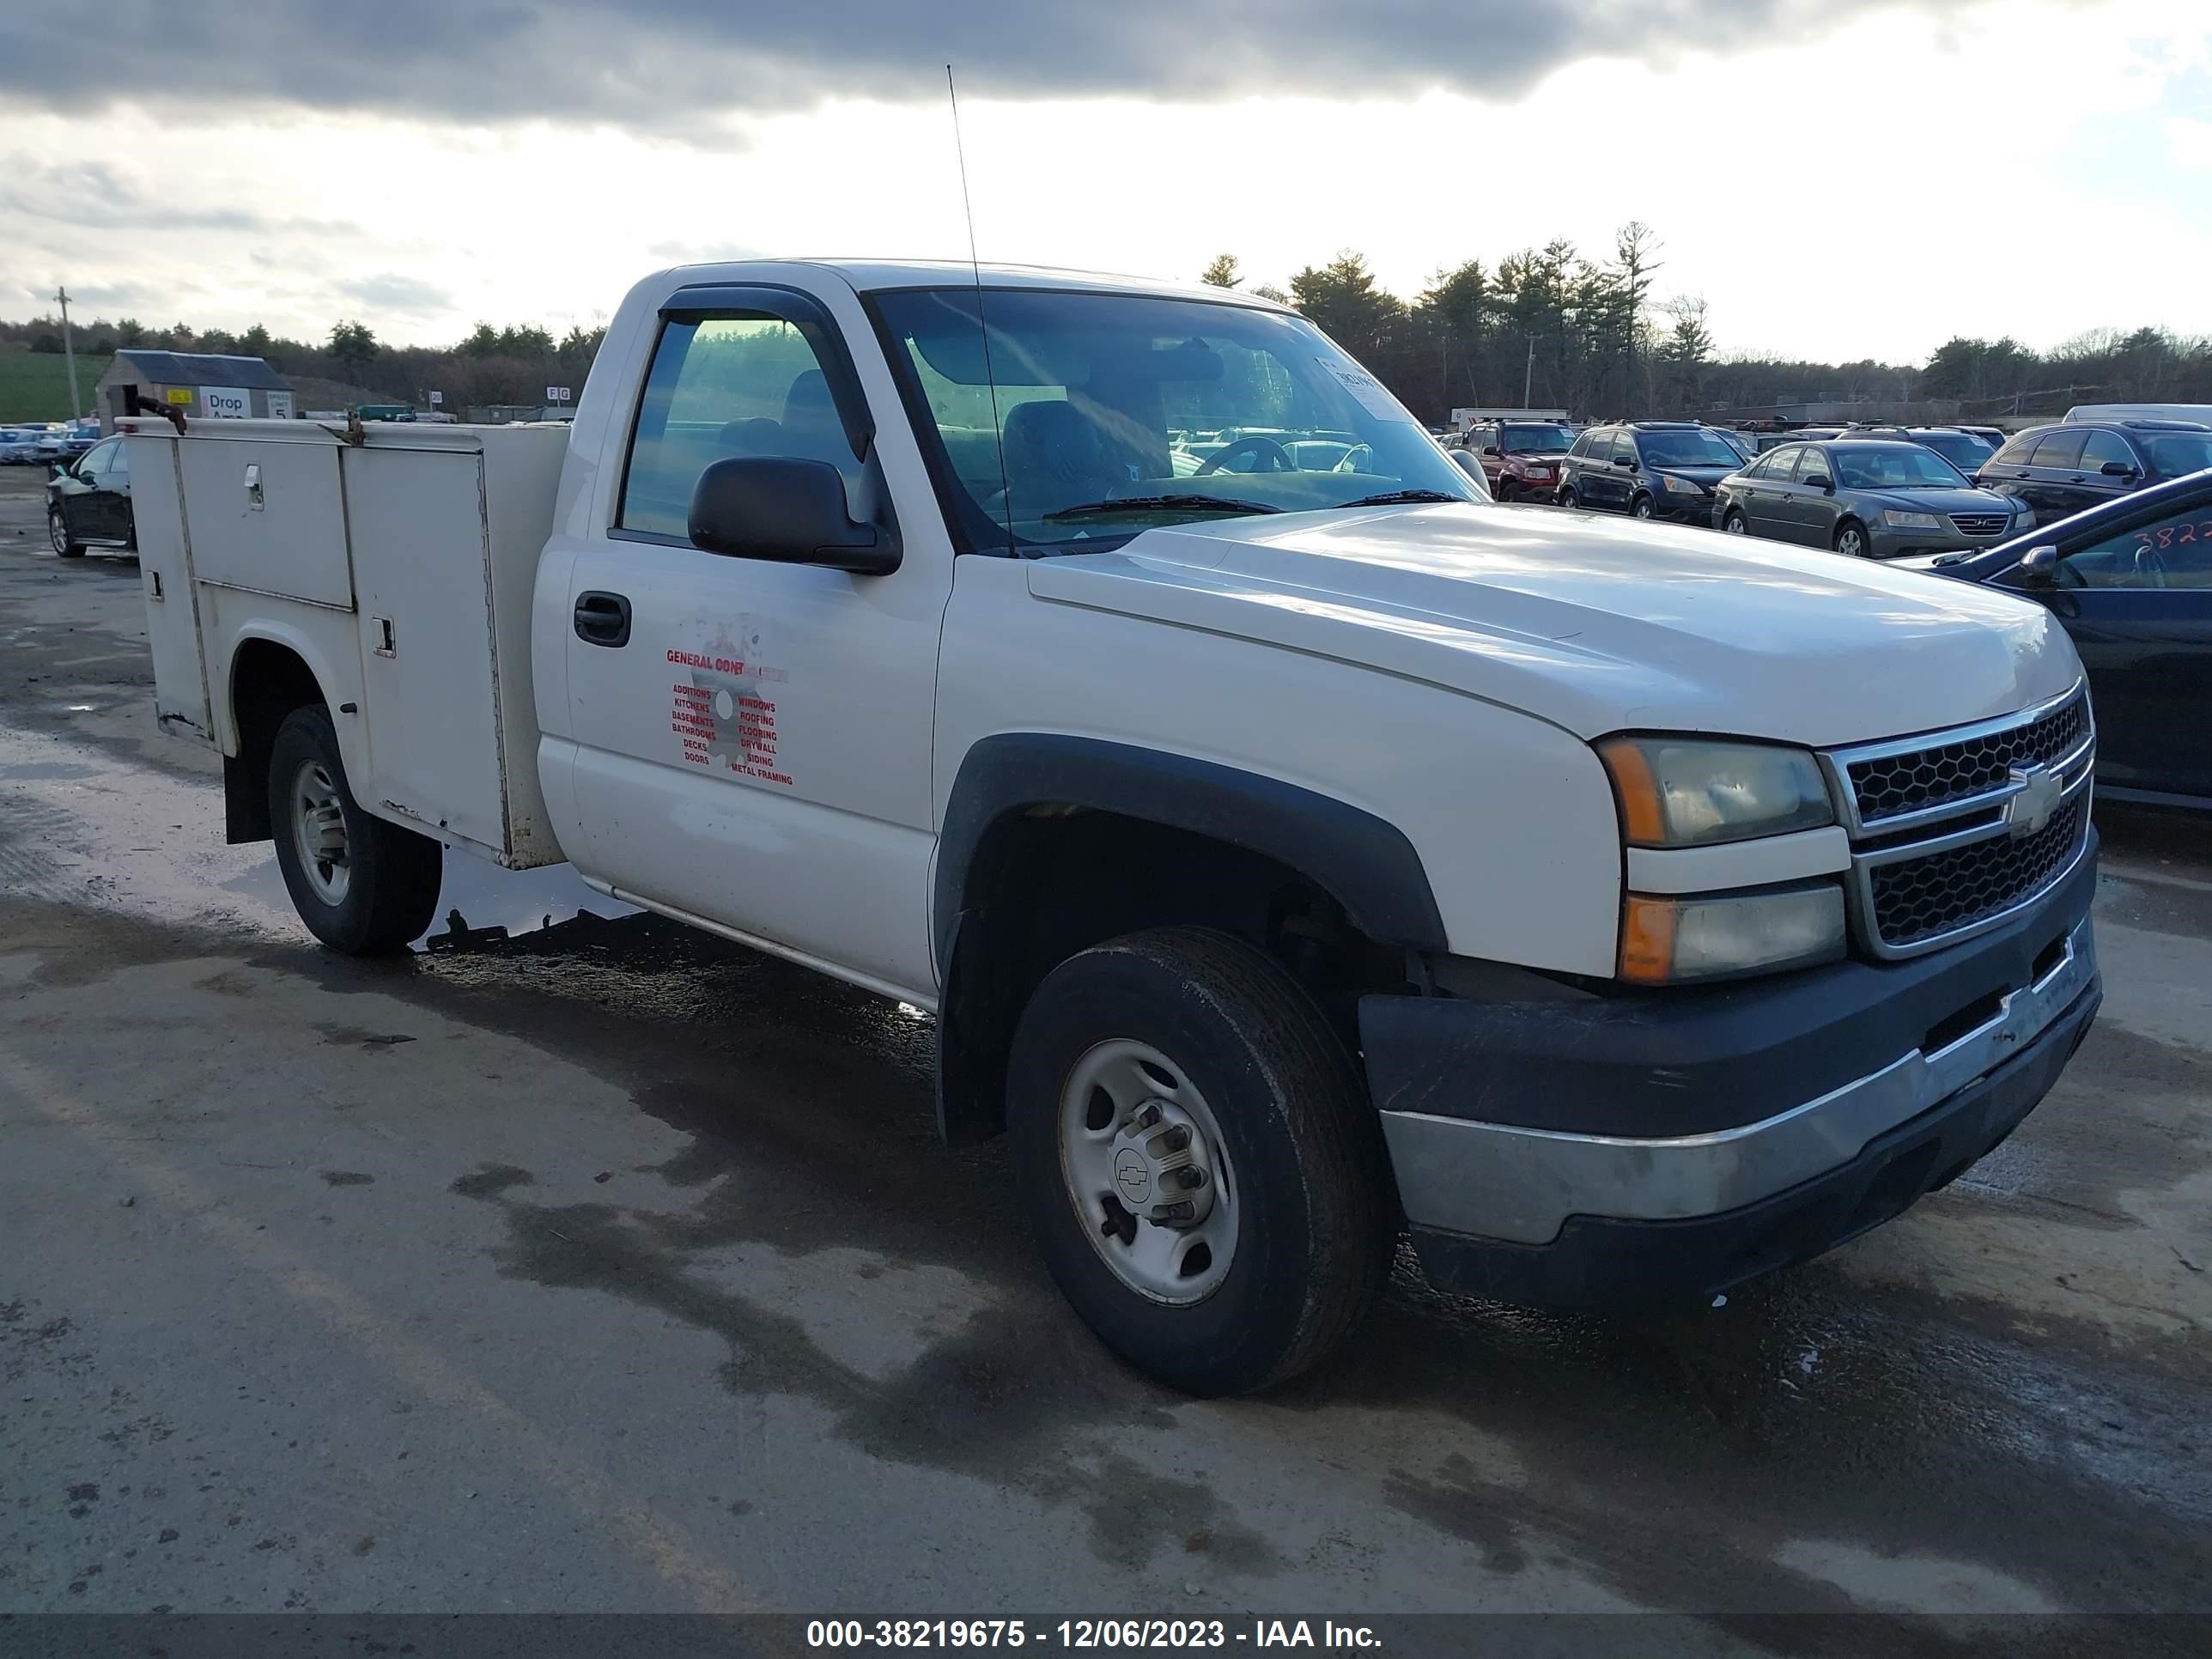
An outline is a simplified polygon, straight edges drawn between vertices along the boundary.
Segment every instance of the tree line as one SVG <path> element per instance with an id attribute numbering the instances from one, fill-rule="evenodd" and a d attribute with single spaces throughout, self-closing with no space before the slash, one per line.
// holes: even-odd
<path id="1" fill-rule="evenodd" d="M 1682 416 L 1795 402 L 1959 400 L 1965 416 L 2053 414 L 2078 401 L 2212 402 L 2212 339 L 2152 328 L 2091 331 L 2042 352 L 2012 339 L 1951 338 L 1923 364 L 1863 360 L 1837 363 L 1717 350 L 1705 300 L 1690 293 L 1659 297 L 1663 246 L 1649 225 L 1631 222 L 1595 256 L 1565 240 L 1440 270 L 1410 299 L 1382 289 L 1362 253 L 1349 249 L 1291 276 L 1286 290 L 1257 283 L 1249 291 L 1293 305 L 1348 349 L 1419 416 L 1440 423 L 1459 405 L 1565 407 L 1588 418 Z M 457 412 L 472 404 L 538 403 L 548 383 L 580 386 L 605 331 L 573 328 L 559 338 L 541 326 L 480 324 L 459 343 L 441 348 L 392 345 L 359 321 L 339 320 L 319 343 L 274 336 L 258 325 L 242 332 L 149 328 L 128 318 L 77 324 L 77 349 L 96 356 L 129 345 L 263 356 L 282 373 L 338 380 L 404 402 L 434 387 Z M 0 349 L 63 349 L 58 318 L 0 324 Z M 1246 287 L 1237 257 L 1224 252 L 1201 275 L 1224 289 Z"/>
<path id="2" fill-rule="evenodd" d="M 128 319 L 73 320 L 74 348 L 81 355 L 101 358 L 122 348 L 260 356 L 282 374 L 342 382 L 392 402 L 419 403 L 428 390 L 441 391 L 445 406 L 459 415 L 471 404 L 542 404 L 547 385 L 570 385 L 580 392 L 605 329 L 574 327 L 560 337 L 534 324 L 498 327 L 481 322 L 458 343 L 447 347 L 400 346 L 384 341 L 366 324 L 341 319 L 319 343 L 276 335 L 258 324 L 236 333 L 219 329 L 197 330 L 181 322 L 163 330 Z M 0 322 L 0 349 L 12 344 L 35 353 L 63 353 L 60 319 L 49 315 L 22 323 Z"/>

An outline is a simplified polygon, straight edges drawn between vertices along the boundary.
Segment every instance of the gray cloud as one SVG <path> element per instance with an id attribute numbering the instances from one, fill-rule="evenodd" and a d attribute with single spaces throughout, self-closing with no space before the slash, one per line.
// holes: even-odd
<path id="1" fill-rule="evenodd" d="M 1747 49 L 1814 34 L 1866 11 L 1906 7 L 1948 15 L 1973 0 L 830 0 L 735 3 L 725 0 L 106 0 L 95 27 L 64 5 L 24 5 L 0 12 L 0 101 L 70 110 L 141 108 L 155 132 L 166 111 L 231 101 L 408 114 L 462 123 L 599 118 L 675 134 L 853 94 L 904 100 L 941 97 L 945 62 L 957 64 L 963 92 L 1006 99 L 1128 94 L 1196 100 L 1269 93 L 1349 96 L 1409 95 L 1433 87 L 1510 97 L 1566 63 L 1595 56 L 1668 58 L 1685 50 Z M 1109 141 L 1111 135 L 1069 133 L 1074 143 Z"/>
<path id="2" fill-rule="evenodd" d="M 103 162 L 37 163 L 20 155 L 0 159 L 0 215 L 82 228 L 142 232 L 199 230 L 264 234 L 282 229 L 325 235 L 350 232 L 356 228 L 341 222 L 276 218 L 234 206 L 188 206 L 149 193 Z"/>
<path id="3" fill-rule="evenodd" d="M 441 314 L 453 307 L 453 295 L 434 283 L 399 273 L 386 272 L 336 283 L 336 292 L 360 303 L 392 313 Z"/>

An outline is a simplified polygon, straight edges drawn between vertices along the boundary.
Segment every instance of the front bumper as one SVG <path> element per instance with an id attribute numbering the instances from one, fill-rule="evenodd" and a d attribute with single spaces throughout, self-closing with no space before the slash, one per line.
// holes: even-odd
<path id="1" fill-rule="evenodd" d="M 1710 527 L 1715 524 L 1716 497 L 1710 494 L 1694 497 L 1670 492 L 1653 492 L 1654 518 L 1670 522 L 1690 524 Z"/>
<path id="2" fill-rule="evenodd" d="M 1428 1277 L 1443 1289 L 1540 1305 L 1601 1306 L 1703 1295 L 1823 1251 L 1892 1217 L 1958 1174 L 2004 1138 L 2046 1093 L 2087 1030 L 2102 996 L 2087 904 L 2094 894 L 2094 858 L 2030 912 L 1996 933 L 1916 962 L 1881 966 L 1856 963 L 1676 998 L 1502 1004 L 1371 996 L 1360 1010 L 1368 1068 L 1405 1211 Z"/>
<path id="3" fill-rule="evenodd" d="M 2033 526 L 2029 520 L 2014 519 L 2002 530 L 1991 535 L 1969 536 L 1959 532 L 1946 520 L 1936 528 L 1894 528 L 1880 520 L 1867 526 L 1869 556 L 1882 560 L 1960 550 L 1981 550 L 1993 546 Z"/>

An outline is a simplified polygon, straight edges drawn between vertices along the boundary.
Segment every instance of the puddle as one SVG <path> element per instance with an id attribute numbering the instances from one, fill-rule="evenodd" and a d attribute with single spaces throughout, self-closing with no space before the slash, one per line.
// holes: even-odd
<path id="1" fill-rule="evenodd" d="M 522 871 L 506 870 L 483 859 L 448 848 L 446 853 L 437 918 L 416 946 L 434 949 L 441 937 L 481 934 L 498 929 L 511 938 L 571 921 L 585 910 L 605 920 L 637 913 L 636 908 L 594 891 L 568 864 Z M 294 911 L 274 853 L 265 853 L 250 868 L 221 884 L 221 890 L 288 915 Z"/>

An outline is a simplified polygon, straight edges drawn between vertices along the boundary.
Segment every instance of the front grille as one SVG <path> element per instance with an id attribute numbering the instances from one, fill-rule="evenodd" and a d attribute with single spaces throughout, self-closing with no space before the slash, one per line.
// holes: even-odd
<path id="1" fill-rule="evenodd" d="M 1950 521 L 1959 533 L 1971 537 L 1983 537 L 1997 535 L 2004 530 L 2009 521 L 2008 515 L 2001 514 L 1949 514 Z"/>
<path id="2" fill-rule="evenodd" d="M 2059 708 L 2032 722 L 1998 732 L 1850 763 L 1844 770 L 1863 823 L 1871 828 L 1886 819 L 1992 793 L 2007 784 L 2013 768 L 2050 763 L 2073 754 L 2088 733 L 2086 694 L 2078 693 Z"/>
<path id="3" fill-rule="evenodd" d="M 1966 928 L 2012 908 L 2047 886 L 2069 861 L 2084 833 L 2088 802 L 2086 793 L 2055 814 L 2043 830 L 2021 840 L 2002 836 L 1920 858 L 1872 866 L 1869 872 L 1873 925 L 1882 945 L 1896 950 Z"/>

